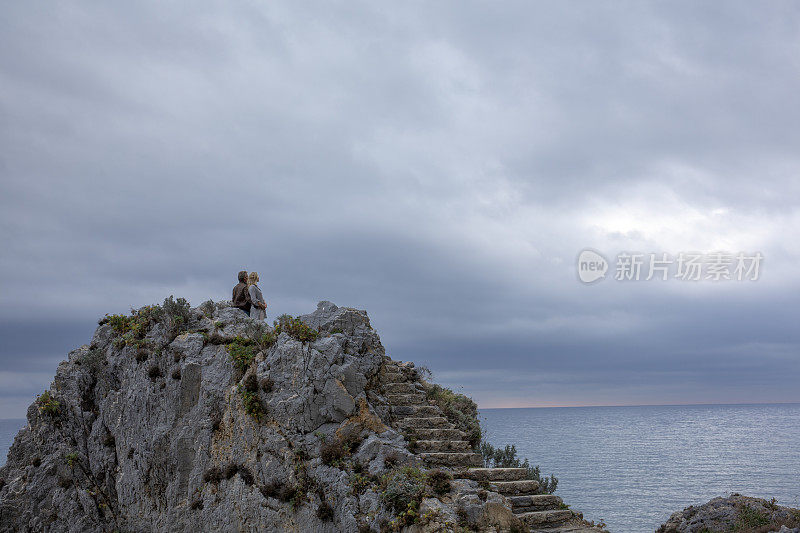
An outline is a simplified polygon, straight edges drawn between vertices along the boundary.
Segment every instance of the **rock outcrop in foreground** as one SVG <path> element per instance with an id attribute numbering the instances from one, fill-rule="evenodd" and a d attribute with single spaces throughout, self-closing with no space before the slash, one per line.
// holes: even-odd
<path id="1" fill-rule="evenodd" d="M 715 498 L 702 505 L 689 507 L 683 510 L 672 514 L 668 521 L 659 528 L 655 533 L 710 533 L 735 531 L 741 533 L 800 533 L 800 510 L 779 506 L 773 501 L 734 494 L 725 498 L 721 497 Z"/>
<path id="2" fill-rule="evenodd" d="M 473 402 L 461 396 L 462 410 L 446 402 L 459 395 L 436 396 L 412 363 L 400 363 L 387 357 L 366 312 L 321 302 L 315 312 L 295 319 L 283 316 L 274 328 L 253 321 L 229 305 L 207 302 L 195 309 L 171 297 L 161 306 L 147 306 L 127 316 L 116 315 L 103 318 L 90 343 L 75 350 L 60 364 L 53 385 L 27 410 L 28 426 L 19 433 L 0 472 L 0 531 L 125 531 L 297 531 L 301 532 L 432 531 L 593 531 L 556 496 L 538 493 L 538 484 L 521 468 L 482 468 L 481 456 L 475 452 L 480 436 Z"/>

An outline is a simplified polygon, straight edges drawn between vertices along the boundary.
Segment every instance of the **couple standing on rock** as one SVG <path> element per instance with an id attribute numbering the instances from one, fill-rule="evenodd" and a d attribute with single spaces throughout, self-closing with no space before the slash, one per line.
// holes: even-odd
<path id="1" fill-rule="evenodd" d="M 238 274 L 239 283 L 233 288 L 232 299 L 232 306 L 242 310 L 252 318 L 263 321 L 266 317 L 266 304 L 261 291 L 257 284 L 259 280 L 257 272 L 240 271 Z"/>

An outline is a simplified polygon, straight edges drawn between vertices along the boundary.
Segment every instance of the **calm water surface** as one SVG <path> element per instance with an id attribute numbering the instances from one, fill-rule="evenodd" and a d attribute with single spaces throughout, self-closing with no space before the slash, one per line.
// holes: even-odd
<path id="1" fill-rule="evenodd" d="M 766 498 L 776 497 L 780 504 L 800 507 L 800 404 L 777 404 L 773 405 L 662 406 L 507 409 L 485 409 L 480 412 L 485 435 L 493 445 L 515 444 L 520 455 L 541 466 L 543 475 L 555 474 L 559 479 L 557 494 L 589 520 L 605 520 L 611 532 L 628 533 L 652 532 L 676 510 L 734 492 Z"/>

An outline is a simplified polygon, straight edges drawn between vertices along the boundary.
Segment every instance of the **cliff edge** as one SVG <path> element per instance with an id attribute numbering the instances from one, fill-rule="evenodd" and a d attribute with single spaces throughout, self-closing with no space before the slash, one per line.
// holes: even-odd
<path id="1" fill-rule="evenodd" d="M 252 320 L 229 304 L 207 302 L 196 308 L 170 297 L 162 305 L 146 306 L 127 315 L 105 316 L 88 344 L 74 350 L 58 368 L 53 384 L 27 410 L 28 425 L 20 431 L 0 472 L 0 531 L 297 531 L 301 532 L 432 531 L 594 531 L 554 495 L 540 494 L 537 481 L 527 478 L 524 468 L 485 468 L 477 448 L 481 438 L 474 403 L 462 396 L 461 409 L 442 403 L 442 389 L 428 384 L 412 363 L 401 363 L 388 358 L 366 312 L 321 301 L 314 313 L 295 318 L 283 315 L 272 327 Z"/>

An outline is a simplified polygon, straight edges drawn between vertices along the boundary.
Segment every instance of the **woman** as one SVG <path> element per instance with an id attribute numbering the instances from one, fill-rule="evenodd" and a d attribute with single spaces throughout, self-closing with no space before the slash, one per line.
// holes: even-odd
<path id="1" fill-rule="evenodd" d="M 248 276 L 248 291 L 252 305 L 250 312 L 250 317 L 259 320 L 264 320 L 266 317 L 266 304 L 261 291 L 257 284 L 259 277 L 257 272 L 250 272 Z"/>

